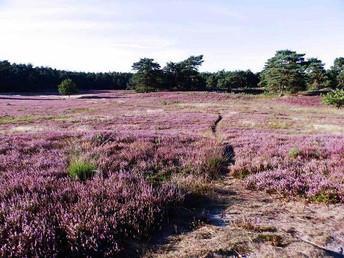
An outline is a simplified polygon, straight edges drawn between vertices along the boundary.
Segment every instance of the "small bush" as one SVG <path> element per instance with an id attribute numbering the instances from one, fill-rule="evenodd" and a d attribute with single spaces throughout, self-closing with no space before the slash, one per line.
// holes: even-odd
<path id="1" fill-rule="evenodd" d="M 78 161 L 80 162 L 75 162 L 69 165 L 69 175 L 73 178 L 77 180 L 85 181 L 86 180 L 92 178 L 95 173 L 96 169 L 96 166 L 93 164 L 88 162 L 84 162 Z"/>
<path id="2" fill-rule="evenodd" d="M 291 158 L 295 158 L 299 156 L 300 152 L 298 148 L 295 147 L 293 148 L 289 151 L 288 156 Z"/>
<path id="3" fill-rule="evenodd" d="M 344 90 L 342 89 L 337 89 L 327 94 L 323 97 L 323 103 L 334 106 L 338 108 L 344 106 Z"/>
<path id="4" fill-rule="evenodd" d="M 340 199 L 337 193 L 336 193 L 334 189 L 331 193 L 331 191 L 324 191 L 317 193 L 317 195 L 312 198 L 309 198 L 315 202 L 320 203 L 325 203 L 330 204 L 330 203 L 334 204 L 340 202 Z"/>
<path id="5" fill-rule="evenodd" d="M 77 88 L 75 83 L 70 79 L 64 79 L 58 86 L 58 90 L 61 95 L 69 95 L 77 93 Z"/>

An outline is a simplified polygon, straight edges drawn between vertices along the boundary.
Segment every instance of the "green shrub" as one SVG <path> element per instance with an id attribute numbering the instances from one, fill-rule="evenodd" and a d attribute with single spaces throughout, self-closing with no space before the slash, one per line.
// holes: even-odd
<path id="1" fill-rule="evenodd" d="M 291 158 L 296 158 L 300 153 L 299 149 L 295 147 L 294 147 L 289 151 L 288 156 Z"/>
<path id="2" fill-rule="evenodd" d="M 340 202 L 340 200 L 338 196 L 339 195 L 335 193 L 335 190 L 329 191 L 331 190 L 324 190 L 324 191 L 317 193 L 317 195 L 315 197 L 311 198 L 309 198 L 315 202 L 320 203 L 325 203 L 330 204 L 330 203 L 334 204 Z"/>
<path id="3" fill-rule="evenodd" d="M 69 167 L 69 175 L 74 179 L 84 181 L 88 179 L 92 178 L 95 173 L 96 169 L 96 167 L 94 164 L 84 161 L 79 161 L 77 162 L 73 162 Z"/>
<path id="4" fill-rule="evenodd" d="M 69 95 L 77 93 L 77 88 L 75 83 L 70 79 L 64 79 L 58 86 L 58 90 L 61 95 Z"/>
<path id="5" fill-rule="evenodd" d="M 327 94 L 323 97 L 323 101 L 325 104 L 334 106 L 338 108 L 339 108 L 342 106 L 344 106 L 344 90 L 342 89 L 337 89 Z"/>

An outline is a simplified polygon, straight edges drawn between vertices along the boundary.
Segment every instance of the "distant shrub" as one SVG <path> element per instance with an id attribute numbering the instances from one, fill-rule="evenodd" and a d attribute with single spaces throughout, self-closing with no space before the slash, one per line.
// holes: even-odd
<path id="1" fill-rule="evenodd" d="M 70 79 L 64 79 L 58 86 L 58 90 L 61 95 L 71 95 L 77 93 L 77 88 L 75 83 Z"/>
<path id="2" fill-rule="evenodd" d="M 94 173 L 95 173 L 96 167 L 94 164 L 87 162 L 83 161 L 79 161 L 71 164 L 70 163 L 69 170 L 69 174 L 73 179 L 84 181 L 93 177 Z"/>
<path id="3" fill-rule="evenodd" d="M 327 94 L 323 97 L 323 101 L 325 104 L 335 106 L 335 107 L 339 108 L 342 106 L 344 106 L 344 89 L 337 89 Z"/>

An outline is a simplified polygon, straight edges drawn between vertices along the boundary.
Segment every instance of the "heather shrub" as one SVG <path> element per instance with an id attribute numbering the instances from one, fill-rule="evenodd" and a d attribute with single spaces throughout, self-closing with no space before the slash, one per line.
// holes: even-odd
<path id="1" fill-rule="evenodd" d="M 305 198 L 311 201 L 329 203 L 340 202 L 344 202 L 344 187 L 343 183 L 344 161 L 344 140 L 342 136 L 328 135 L 289 135 L 266 133 L 265 132 L 245 133 L 240 132 L 237 137 L 232 139 L 231 143 L 235 150 L 236 157 L 235 163 L 229 167 L 232 175 L 245 180 L 246 186 L 251 189 L 265 191 L 269 193 L 277 193 L 289 197 Z"/>
<path id="2" fill-rule="evenodd" d="M 323 97 L 323 101 L 325 104 L 334 106 L 338 108 L 344 106 L 344 89 L 337 89 L 330 92 Z"/>
<path id="3" fill-rule="evenodd" d="M 0 149 L 7 149 L 0 156 L 0 167 L 4 168 L 0 174 L 0 246 L 0 256 L 9 257 L 116 257 L 123 251 L 136 251 L 138 243 L 149 236 L 153 230 L 159 229 L 167 214 L 167 210 L 173 202 L 181 200 L 182 196 L 177 187 L 168 182 L 153 185 L 143 174 L 135 170 L 135 166 L 123 166 L 123 169 L 109 173 L 104 178 L 97 173 L 93 176 L 93 180 L 85 180 L 98 168 L 100 160 L 94 154 L 112 146 L 111 150 L 130 156 L 139 154 L 137 162 L 144 166 L 139 159 L 144 158 L 143 146 L 139 152 L 128 152 L 128 147 L 141 138 L 113 135 L 105 136 L 112 140 L 89 149 L 90 139 L 94 138 L 92 133 L 69 136 L 53 133 L 34 137 L 30 135 L 0 136 Z M 70 137 L 81 148 L 82 156 L 66 156 L 70 151 L 69 141 Z M 67 171 L 74 171 L 73 175 L 80 180 L 72 180 Z M 88 162 L 83 157 L 93 157 L 94 163 Z"/>
<path id="4" fill-rule="evenodd" d="M 70 164 L 68 170 L 69 171 L 69 175 L 74 179 L 84 181 L 88 179 L 91 179 L 95 173 L 96 169 L 96 165 L 86 161 L 78 161 Z"/>

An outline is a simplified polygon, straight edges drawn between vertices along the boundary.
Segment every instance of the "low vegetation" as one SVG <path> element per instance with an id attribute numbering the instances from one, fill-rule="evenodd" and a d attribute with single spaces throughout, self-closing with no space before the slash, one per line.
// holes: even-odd
<path id="1" fill-rule="evenodd" d="M 175 179 L 178 174 L 192 177 L 195 182 L 199 176 L 203 184 L 209 175 L 213 180 L 219 177 L 220 163 L 214 160 L 220 159 L 221 151 L 211 154 L 208 158 L 208 149 L 213 143 L 200 138 L 166 138 L 156 141 L 154 136 L 147 135 L 142 137 L 97 132 L 77 135 L 54 133 L 43 134 L 38 138 L 29 135 L 1 136 L 0 152 L 1 184 L 1 216 L 0 239 L 1 253 L 5 256 L 39 256 L 44 255 L 55 256 L 112 256 L 128 250 L 134 250 L 135 243 L 160 227 L 169 212 L 169 207 L 180 202 L 188 191 L 171 183 L 171 177 Z M 85 160 L 69 162 L 66 153 L 81 153 L 86 157 L 95 157 L 97 165 Z M 165 180 L 155 180 L 164 176 Z M 202 165 L 207 163 L 209 167 L 205 168 Z"/>
<path id="2" fill-rule="evenodd" d="M 217 180 L 228 172 L 244 180 L 243 184 L 249 189 L 265 191 L 271 194 L 318 203 L 344 203 L 343 179 L 344 162 L 343 114 L 341 109 L 329 108 L 322 105 L 320 96 L 289 96 L 281 98 L 210 92 L 160 92 L 135 94 L 131 91 L 111 91 L 98 93 L 97 98 L 91 93 L 62 100 L 60 96 L 38 97 L 8 96 L 0 101 L 0 107 L 6 116 L 1 120 L 0 153 L 0 252 L 5 257 L 54 256 L 68 257 L 95 256 L 110 257 L 124 255 L 132 257 L 140 255 L 143 249 L 142 244 L 171 220 L 186 199 L 191 202 L 202 196 L 215 192 Z M 284 245 L 284 239 L 280 239 L 272 226 L 267 229 L 262 226 L 253 229 L 258 236 L 255 243 L 266 242 L 274 246 Z M 46 117 L 47 111 L 53 119 L 13 119 L 20 117 Z M 249 223 L 243 223 L 240 228 L 251 227 Z M 28 132 L 17 131 L 24 125 Z"/>

